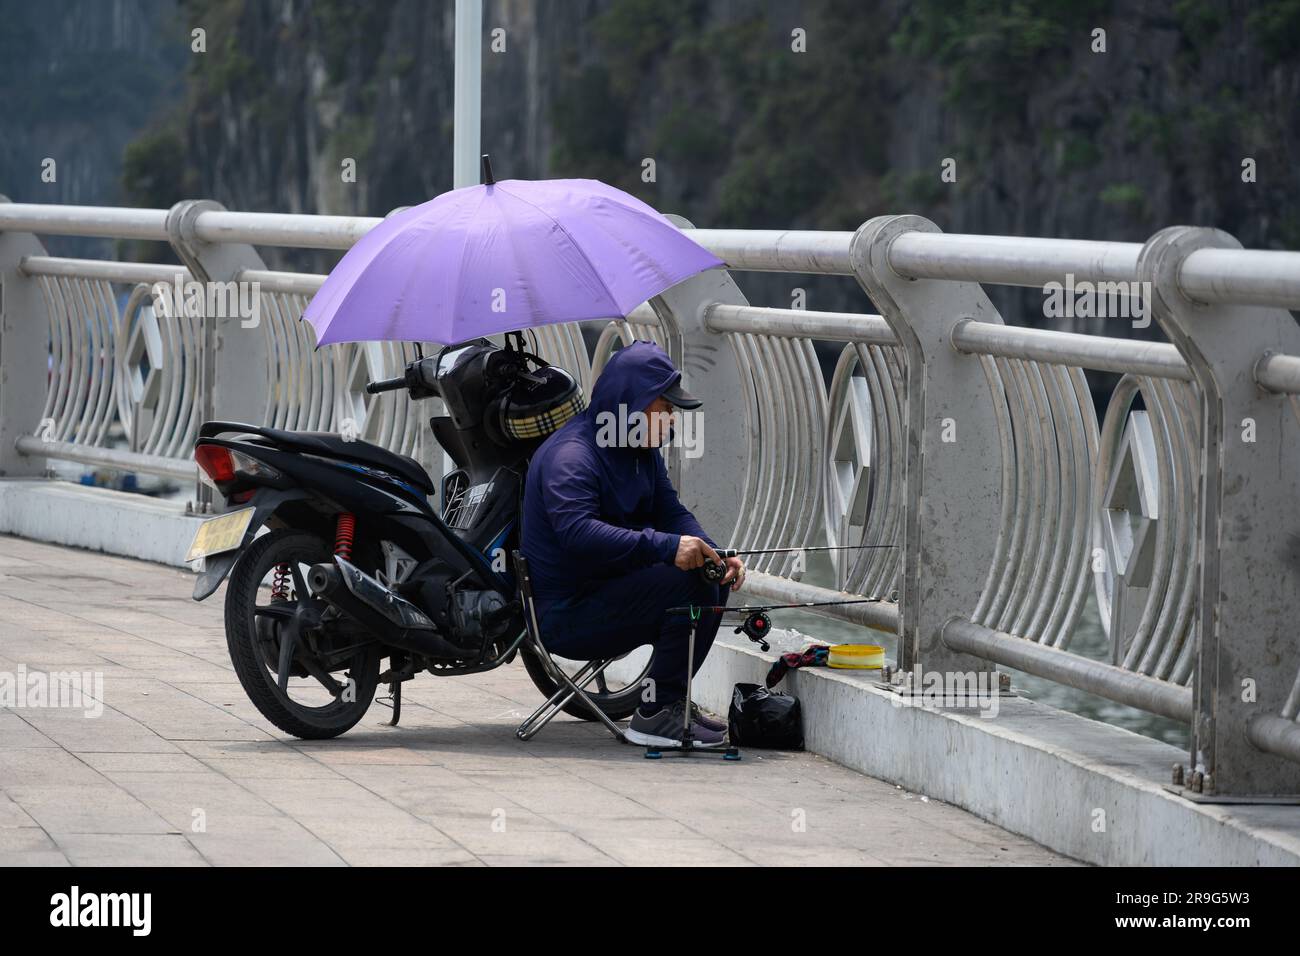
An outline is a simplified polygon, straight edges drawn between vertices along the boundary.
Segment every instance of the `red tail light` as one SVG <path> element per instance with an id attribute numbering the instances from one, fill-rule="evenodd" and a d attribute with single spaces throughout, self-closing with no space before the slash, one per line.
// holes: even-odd
<path id="1" fill-rule="evenodd" d="M 235 474 L 235 466 L 230 450 L 224 447 L 213 445 L 201 445 L 195 449 L 194 457 L 200 468 L 211 478 L 214 483 L 223 483 L 233 481 Z"/>

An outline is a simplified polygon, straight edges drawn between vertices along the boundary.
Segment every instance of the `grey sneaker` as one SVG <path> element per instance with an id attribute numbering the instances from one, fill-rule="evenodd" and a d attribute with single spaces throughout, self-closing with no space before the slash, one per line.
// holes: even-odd
<path id="1" fill-rule="evenodd" d="M 698 724 L 712 731 L 720 733 L 726 733 L 729 726 L 727 722 L 707 715 L 698 704 L 692 701 L 691 705 L 693 722 Z"/>
<path id="2" fill-rule="evenodd" d="M 654 715 L 646 716 L 638 708 L 624 734 L 630 742 L 646 746 L 665 748 L 681 748 L 684 734 L 684 716 L 685 700 L 661 708 Z M 699 748 L 713 748 L 725 746 L 726 740 L 724 733 L 711 729 L 692 719 L 691 733 L 693 746 Z"/>

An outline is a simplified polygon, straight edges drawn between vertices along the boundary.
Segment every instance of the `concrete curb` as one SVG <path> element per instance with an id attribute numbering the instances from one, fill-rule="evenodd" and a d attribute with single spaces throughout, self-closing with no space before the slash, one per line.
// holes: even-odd
<path id="1" fill-rule="evenodd" d="M 108 489 L 87 487 L 61 481 L 37 479 L 0 479 L 0 533 L 16 535 L 33 540 L 87 549 L 174 566 L 184 566 L 184 558 L 201 518 L 186 514 L 181 504 Z"/>

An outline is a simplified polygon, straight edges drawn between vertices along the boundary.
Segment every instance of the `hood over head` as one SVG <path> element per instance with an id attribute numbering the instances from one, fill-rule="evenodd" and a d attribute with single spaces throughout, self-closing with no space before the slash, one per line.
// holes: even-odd
<path id="1" fill-rule="evenodd" d="M 620 405 L 626 407 L 626 414 L 643 410 L 656 398 L 681 380 L 681 373 L 673 364 L 665 351 L 654 342 L 636 341 L 614 354 L 606 364 L 594 386 L 588 413 L 594 422 L 605 411 L 618 417 Z"/>

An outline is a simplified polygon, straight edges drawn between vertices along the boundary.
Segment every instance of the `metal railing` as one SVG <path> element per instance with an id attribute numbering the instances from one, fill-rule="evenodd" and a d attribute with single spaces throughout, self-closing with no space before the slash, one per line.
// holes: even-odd
<path id="1" fill-rule="evenodd" d="M 702 462 L 675 454 L 670 467 L 705 525 L 751 547 L 876 543 L 900 548 L 837 553 L 832 589 L 803 583 L 799 555 L 759 556 L 750 581 L 757 594 L 783 600 L 889 596 L 826 612 L 900 636 L 894 692 L 918 693 L 927 673 L 1012 667 L 1192 725 L 1189 790 L 1202 798 L 1300 793 L 1300 647 L 1288 629 L 1300 610 L 1292 530 L 1300 484 L 1300 332 L 1287 309 L 1300 307 L 1300 253 L 1241 250 L 1229 236 L 1207 229 L 1166 229 L 1144 244 L 946 234 L 911 216 L 874 218 L 854 233 L 694 229 L 692 235 L 735 270 L 854 277 L 881 314 L 827 313 L 749 305 L 727 271 L 698 275 L 603 329 L 592 351 L 575 325 L 535 330 L 539 351 L 589 384 L 619 343 L 653 337 L 683 366 L 690 388 L 706 399 L 709 455 Z M 372 343 L 317 348 L 301 313 L 324 276 L 266 270 L 254 246 L 346 249 L 381 220 L 374 218 L 238 213 L 198 200 L 160 211 L 0 204 L 4 379 L 0 389 L 0 465 L 6 474 L 39 473 L 52 457 L 192 478 L 188 456 L 198 422 L 208 416 L 254 419 L 286 428 L 343 431 L 419 458 L 436 476 L 444 467 L 419 410 L 395 396 L 365 396 L 365 380 L 390 376 L 414 354 L 415 344 Z M 1046 288 L 1069 279 L 1107 297 L 1139 290 L 1164 343 L 1006 326 L 980 284 Z M 36 233 L 166 240 L 184 266 L 54 258 L 43 253 Z M 153 284 L 177 282 L 257 284 L 260 318 L 165 313 Z M 1070 645 L 1091 597 L 1110 640 L 1108 661 L 1073 652 Z M 1084 370 L 1121 375 L 1099 420 Z M 817 352 L 839 348 L 829 381 Z"/>

